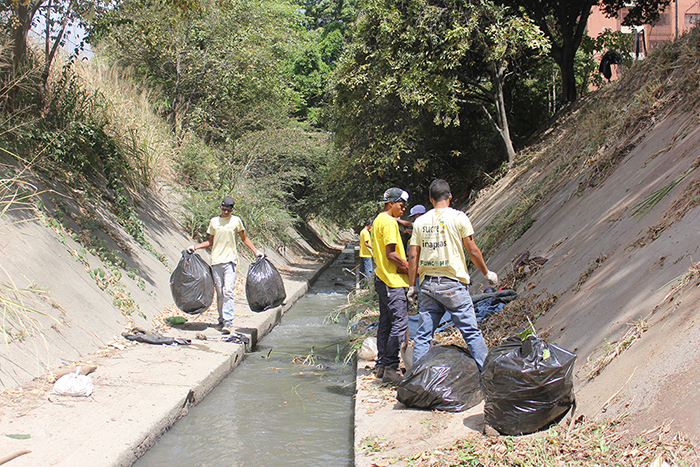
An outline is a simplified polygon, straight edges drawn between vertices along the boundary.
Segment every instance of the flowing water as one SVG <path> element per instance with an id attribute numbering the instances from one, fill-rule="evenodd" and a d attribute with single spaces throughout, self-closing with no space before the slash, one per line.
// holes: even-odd
<path id="1" fill-rule="evenodd" d="M 135 463 L 136 467 L 232 466 L 237 467 L 329 466 L 340 467 L 353 465 L 353 420 L 355 368 L 353 364 L 343 365 L 342 358 L 336 363 L 336 344 L 347 337 L 346 323 L 335 324 L 323 322 L 329 312 L 346 301 L 347 294 L 354 285 L 354 277 L 342 270 L 354 266 L 353 249 L 346 249 L 309 290 L 284 316 L 281 323 L 262 339 L 255 352 L 251 354 L 198 405 L 191 408 L 188 415 L 176 423 L 151 450 Z M 294 356 L 309 354 L 313 347 L 313 365 L 291 363 Z"/>

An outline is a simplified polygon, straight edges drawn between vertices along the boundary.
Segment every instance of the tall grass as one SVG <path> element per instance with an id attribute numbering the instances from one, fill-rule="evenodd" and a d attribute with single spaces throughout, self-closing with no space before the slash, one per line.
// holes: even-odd
<path id="1" fill-rule="evenodd" d="M 0 278 L 0 332 L 6 345 L 15 340 L 21 340 L 32 335 L 41 334 L 41 325 L 37 316 L 47 316 L 29 304 L 34 298 L 45 293 L 33 285 L 25 287 L 18 287 L 4 268 L 0 266 L 4 277 Z M 10 176 L 0 175 L 0 228 L 12 224 L 7 222 L 9 212 L 15 209 L 21 209 L 34 208 L 33 199 L 38 193 L 37 189 L 31 184 L 21 179 L 23 171 L 18 174 Z M 3 173 L 11 173 L 11 169 L 7 166 L 0 166 Z"/>
<path id="2" fill-rule="evenodd" d="M 110 123 L 109 128 L 111 133 L 120 143 L 121 148 L 129 163 L 135 170 L 139 183 L 146 187 L 155 187 L 159 179 L 172 177 L 170 166 L 173 149 L 173 142 L 166 122 L 155 113 L 152 103 L 159 99 L 156 92 L 142 84 L 137 83 L 131 70 L 105 65 L 96 57 L 87 62 L 79 62 L 75 64 L 75 69 L 85 88 L 93 92 L 100 92 L 104 98 L 102 104 L 105 117 Z"/>

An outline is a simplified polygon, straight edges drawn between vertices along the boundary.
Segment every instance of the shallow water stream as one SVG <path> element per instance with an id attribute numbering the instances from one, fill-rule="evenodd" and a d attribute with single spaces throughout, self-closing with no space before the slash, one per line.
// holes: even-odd
<path id="1" fill-rule="evenodd" d="M 325 323 L 324 319 L 329 312 L 346 301 L 346 295 L 354 285 L 354 278 L 342 269 L 354 267 L 353 249 L 346 249 L 309 290 L 284 316 L 281 323 L 260 342 L 255 352 L 251 354 L 198 405 L 191 408 L 189 414 L 174 425 L 149 452 L 136 462 L 135 467 L 233 466 L 237 467 L 326 466 L 340 467 L 353 465 L 353 406 L 355 369 L 353 364 L 347 365 L 336 361 L 336 343 L 346 338 L 346 323 L 336 324 Z M 290 361 L 295 356 L 308 354 L 313 347 L 314 365 L 295 364 Z"/>

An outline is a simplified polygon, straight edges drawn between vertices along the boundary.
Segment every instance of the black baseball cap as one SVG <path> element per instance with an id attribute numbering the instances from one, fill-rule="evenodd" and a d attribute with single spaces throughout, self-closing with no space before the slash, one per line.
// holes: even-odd
<path id="1" fill-rule="evenodd" d="M 384 192 L 383 199 L 379 202 L 383 203 L 394 202 L 402 201 L 407 202 L 409 196 L 407 192 L 399 188 L 394 187 L 389 189 Z"/>
<path id="2" fill-rule="evenodd" d="M 225 197 L 222 201 L 221 203 L 221 207 L 233 208 L 235 204 L 235 200 L 233 198 L 229 197 Z"/>

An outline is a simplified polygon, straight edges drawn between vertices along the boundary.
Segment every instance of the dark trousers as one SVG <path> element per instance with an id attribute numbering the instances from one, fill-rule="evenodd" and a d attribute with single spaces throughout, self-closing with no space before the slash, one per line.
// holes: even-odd
<path id="1" fill-rule="evenodd" d="M 384 366 L 397 368 L 399 364 L 399 353 L 400 347 L 404 340 L 408 324 L 406 289 L 402 287 L 396 288 L 389 287 L 379 278 L 375 276 L 375 289 L 378 295 L 380 316 L 377 334 L 377 345 L 378 355 L 375 364 Z"/>

